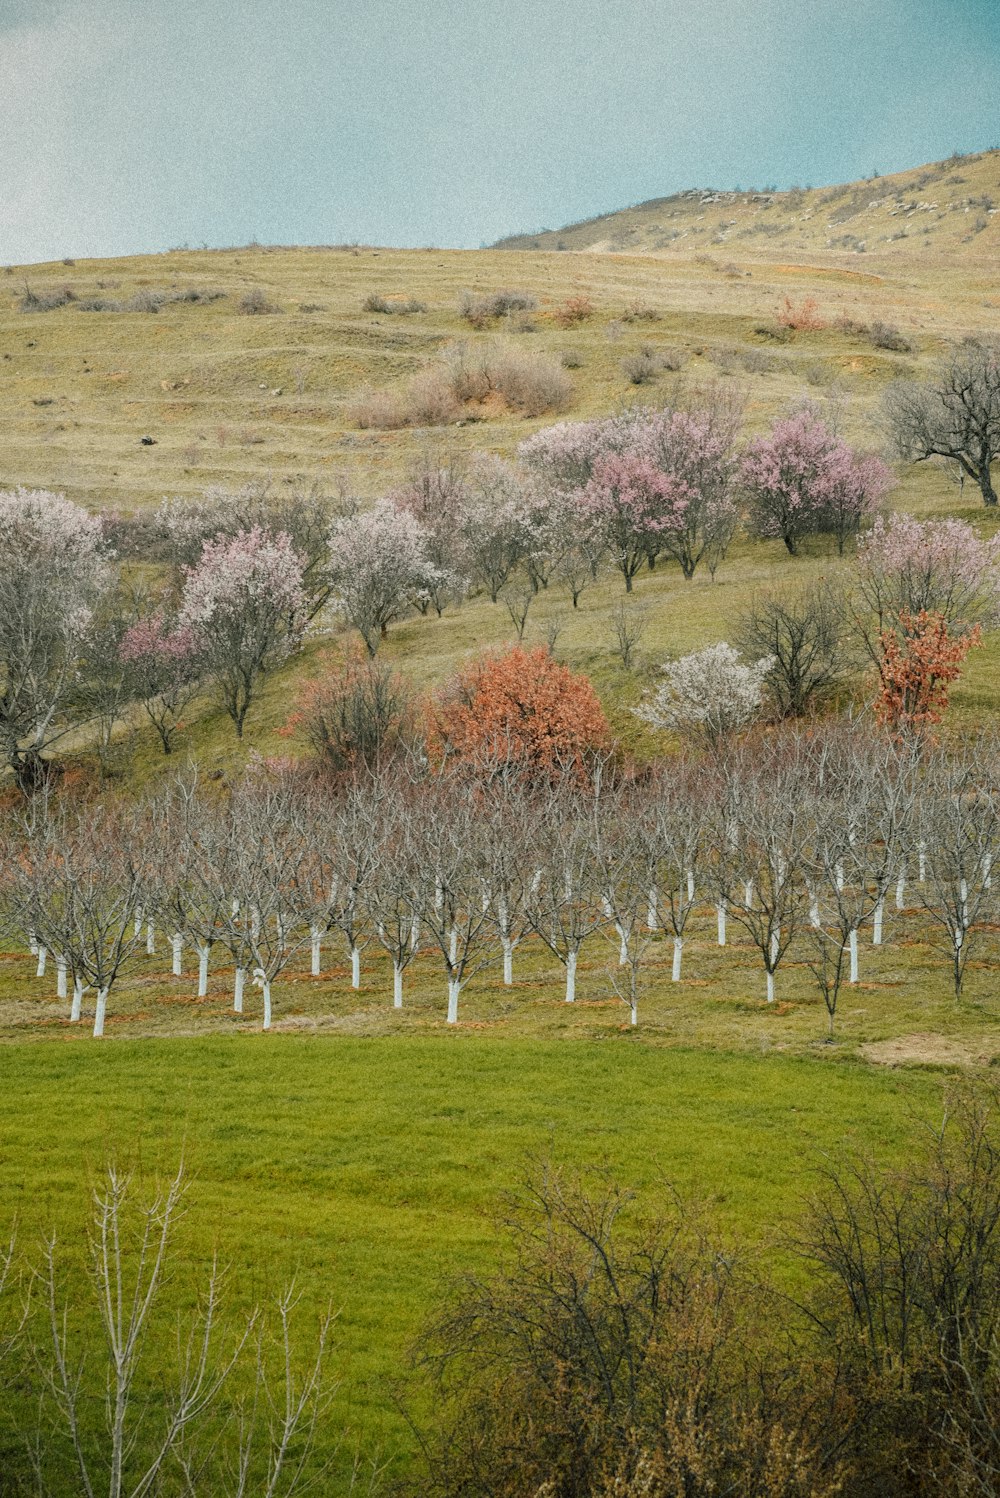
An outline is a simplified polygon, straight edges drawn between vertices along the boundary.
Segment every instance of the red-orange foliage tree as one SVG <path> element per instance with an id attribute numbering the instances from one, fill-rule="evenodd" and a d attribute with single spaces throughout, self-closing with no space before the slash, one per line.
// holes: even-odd
<path id="1" fill-rule="evenodd" d="M 610 746 L 610 727 L 590 680 L 555 661 L 545 648 L 516 646 L 501 654 L 484 657 L 459 673 L 451 687 L 432 705 L 430 737 L 431 755 L 440 762 L 460 763 L 487 777 L 514 771 L 539 780 L 566 772 L 584 778 L 591 755 Z"/>
<path id="2" fill-rule="evenodd" d="M 895 733 L 920 732 L 939 723 L 948 705 L 948 687 L 958 678 L 969 649 L 982 643 L 979 625 L 965 635 L 950 636 L 947 621 L 941 613 L 923 610 L 916 615 L 900 613 L 898 628 L 887 628 L 880 633 L 879 691 L 874 704 L 877 717 Z"/>

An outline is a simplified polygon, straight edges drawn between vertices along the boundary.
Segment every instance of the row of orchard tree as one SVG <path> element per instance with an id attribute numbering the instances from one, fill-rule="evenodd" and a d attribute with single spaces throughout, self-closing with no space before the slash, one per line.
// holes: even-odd
<path id="1" fill-rule="evenodd" d="M 94 1034 L 102 1034 L 111 993 L 138 959 L 169 953 L 174 975 L 195 955 L 202 995 L 213 963 L 232 967 L 234 1010 L 244 1012 L 250 982 L 260 991 L 265 1029 L 272 1023 L 272 988 L 300 953 L 321 974 L 324 944 L 335 938 L 350 956 L 353 987 L 359 987 L 366 951 L 382 950 L 392 967 L 392 1004 L 402 1007 L 407 969 L 419 953 L 437 954 L 448 1022 L 457 1022 L 462 988 L 492 963 L 511 985 L 518 946 L 529 938 L 544 945 L 564 970 L 566 1000 L 573 1003 L 580 955 L 587 944 L 610 943 L 612 984 L 636 1024 L 656 938 L 672 942 L 672 979 L 680 981 L 688 936 L 709 916 L 718 945 L 726 946 L 735 926 L 760 958 L 762 995 L 773 1001 L 780 968 L 792 947 L 809 963 L 833 1024 L 841 984 L 858 981 L 862 940 L 878 944 L 916 918 L 938 932 L 958 998 L 971 949 L 1000 911 L 992 873 L 1000 850 L 1000 742 L 981 739 L 942 751 L 840 725 L 810 733 L 763 733 L 713 758 L 682 758 L 640 775 L 616 773 L 607 759 L 579 770 L 529 779 L 499 758 L 479 762 L 476 774 L 412 766 L 332 784 L 258 766 L 233 789 L 208 794 L 182 782 L 141 805 L 108 798 L 87 806 L 39 797 L 5 829 L 2 901 L 7 929 L 32 947 L 42 977 L 50 960 L 73 1021 L 81 1019 L 87 990 L 95 991 Z"/>

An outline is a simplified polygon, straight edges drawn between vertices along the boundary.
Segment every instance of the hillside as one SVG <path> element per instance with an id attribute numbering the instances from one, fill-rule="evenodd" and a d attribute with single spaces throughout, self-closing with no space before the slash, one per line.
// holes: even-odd
<path id="1" fill-rule="evenodd" d="M 690 253 L 695 249 L 774 257 L 776 253 L 871 258 L 890 261 L 926 252 L 950 254 L 973 263 L 995 257 L 1000 251 L 1000 150 L 995 149 L 972 155 L 960 155 L 908 171 L 825 188 L 795 187 L 787 191 L 690 189 L 553 230 L 507 236 L 495 248 L 642 254 Z"/>

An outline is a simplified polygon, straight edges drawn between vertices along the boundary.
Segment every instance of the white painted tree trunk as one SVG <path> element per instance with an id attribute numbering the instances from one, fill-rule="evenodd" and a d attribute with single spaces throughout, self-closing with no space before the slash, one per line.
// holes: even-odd
<path id="1" fill-rule="evenodd" d="M 855 985 L 859 979 L 858 954 L 858 934 L 856 929 L 852 929 L 849 934 L 850 972 L 850 982 Z"/>
<path id="2" fill-rule="evenodd" d="M 207 996 L 210 948 L 207 944 L 199 942 L 197 946 L 199 958 L 198 997 L 202 998 Z"/>
<path id="3" fill-rule="evenodd" d="M 34 932 L 29 930 L 28 935 L 28 949 L 31 956 L 37 957 L 39 948 L 37 940 Z"/>
<path id="4" fill-rule="evenodd" d="M 926 842 L 921 840 L 918 845 L 918 881 L 922 886 L 926 878 Z"/>
<path id="5" fill-rule="evenodd" d="M 263 1008 L 263 1029 L 268 1030 L 271 1026 L 272 1011 L 271 1006 L 271 989 L 269 980 L 265 980 L 262 986 Z"/>
<path id="6" fill-rule="evenodd" d="M 843 891 L 845 883 L 845 874 L 843 864 L 838 861 L 835 866 L 835 886 L 838 892 Z"/>
<path id="7" fill-rule="evenodd" d="M 450 979 L 448 985 L 448 1000 L 447 1023 L 452 1024 L 457 1023 L 458 1017 L 458 1008 L 460 987 L 457 980 Z"/>
<path id="8" fill-rule="evenodd" d="M 810 891 L 809 915 L 810 923 L 814 928 L 818 929 L 821 924 L 821 919 L 818 899 L 815 893 Z"/>
<path id="9" fill-rule="evenodd" d="M 968 888 L 967 881 L 963 878 L 960 883 L 961 918 L 963 927 L 967 928 L 969 923 L 968 918 Z M 44 965 L 42 956 L 40 953 L 40 970 Z"/>
<path id="10" fill-rule="evenodd" d="M 503 961 L 503 986 L 513 986 L 513 945 L 508 936 L 502 939 Z"/>
<path id="11" fill-rule="evenodd" d="M 687 870 L 687 897 L 689 903 L 694 901 L 695 895 L 695 878 L 693 870 Z"/>
<path id="12" fill-rule="evenodd" d="M 419 916 L 414 914 L 411 920 L 410 937 L 410 948 L 412 953 L 416 954 L 419 950 L 420 934 L 420 923 Z"/>
<path id="13" fill-rule="evenodd" d="M 453 967 L 457 961 L 458 941 L 458 932 L 457 927 L 453 927 L 450 934 L 449 953 L 449 961 Z"/>
<path id="14" fill-rule="evenodd" d="M 575 1000 L 576 980 L 578 955 L 574 949 L 567 953 L 566 966 L 566 986 L 565 1001 L 572 1004 Z"/>
<path id="15" fill-rule="evenodd" d="M 747 908 L 752 904 L 753 896 L 753 880 L 749 879 L 744 882 L 744 904 Z"/>
<path id="16" fill-rule="evenodd" d="M 394 1008 L 401 1009 L 403 1005 L 403 968 L 394 962 L 393 967 L 393 1002 Z"/>
<path id="17" fill-rule="evenodd" d="M 320 928 L 314 925 L 311 928 L 311 975 L 315 977 L 320 975 L 321 969 L 321 940 L 322 934 Z"/>
<path id="18" fill-rule="evenodd" d="M 727 941 L 727 914 L 725 904 L 720 904 L 716 907 L 717 921 L 717 941 L 718 945 L 724 947 Z"/>
<path id="19" fill-rule="evenodd" d="M 897 880 L 895 892 L 895 903 L 897 911 L 901 911 L 904 907 L 906 884 L 906 879 L 905 870 L 901 870 Z"/>
<path id="20" fill-rule="evenodd" d="M 246 969 L 239 966 L 235 969 L 234 982 L 234 996 L 233 1003 L 234 1013 L 243 1013 L 243 1007 L 246 973 Z"/>
<path id="21" fill-rule="evenodd" d="M 658 927 L 658 907 L 657 892 L 655 888 L 651 888 L 648 893 L 648 897 L 646 921 L 646 926 L 649 931 L 655 931 Z"/>
<path id="22" fill-rule="evenodd" d="M 988 890 L 992 888 L 992 875 L 993 857 L 992 853 L 988 852 L 983 856 L 982 863 L 982 877 L 983 887 Z"/>
<path id="23" fill-rule="evenodd" d="M 44 945 L 39 945 L 37 962 L 36 977 L 41 978 L 45 976 L 47 956 L 47 950 Z"/>
<path id="24" fill-rule="evenodd" d="M 628 945 L 627 936 L 624 927 L 620 924 L 616 922 L 615 927 L 619 937 L 619 966 L 625 966 L 628 961 Z"/>
<path id="25" fill-rule="evenodd" d="M 65 957 L 57 957 L 57 998 L 66 999 L 68 990 L 67 979 L 68 964 Z"/>
<path id="26" fill-rule="evenodd" d="M 780 948 L 780 926 L 772 931 L 770 939 L 770 956 L 772 964 L 776 964 L 778 959 Z"/>
<path id="27" fill-rule="evenodd" d="M 138 906 L 135 911 L 133 925 L 133 935 L 137 941 L 141 935 L 144 912 L 141 906 Z"/>
<path id="28" fill-rule="evenodd" d="M 84 985 L 81 978 L 75 976 L 73 995 L 70 1016 L 71 1023 L 79 1022 L 81 1016 L 83 993 L 84 995 Z"/>
<path id="29" fill-rule="evenodd" d="M 773 971 L 767 971 L 767 1001 L 769 1004 L 775 1002 L 775 979 Z"/>
<path id="30" fill-rule="evenodd" d="M 151 920 L 147 922 L 146 931 L 146 954 L 150 956 L 155 955 L 155 925 Z"/>
<path id="31" fill-rule="evenodd" d="M 633 995 L 630 1002 L 630 1022 L 632 1026 L 637 1026 L 638 1021 L 637 1004 L 637 998 Z"/>
<path id="32" fill-rule="evenodd" d="M 256 906 L 251 906 L 251 920 L 250 924 L 251 930 L 251 939 L 256 942 L 260 936 L 261 924 L 260 909 Z"/>
<path id="33" fill-rule="evenodd" d="M 172 972 L 174 976 L 178 977 L 182 976 L 182 965 L 183 933 L 174 933 L 171 937 L 172 959 Z"/>
<path id="34" fill-rule="evenodd" d="M 93 1033 L 95 1038 L 103 1037 L 108 993 L 108 988 L 104 987 L 97 992 Z"/>
<path id="35" fill-rule="evenodd" d="M 682 956 L 683 948 L 683 939 L 675 936 L 673 946 L 672 977 L 672 982 L 679 982 L 681 977 Z"/>
<path id="36" fill-rule="evenodd" d="M 883 925 L 885 901 L 883 895 L 877 902 L 874 910 L 873 919 L 873 945 L 881 945 L 883 940 Z"/>

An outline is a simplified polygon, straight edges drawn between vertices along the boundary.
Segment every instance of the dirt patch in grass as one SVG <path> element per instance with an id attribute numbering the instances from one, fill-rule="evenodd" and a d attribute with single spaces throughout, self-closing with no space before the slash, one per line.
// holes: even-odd
<path id="1" fill-rule="evenodd" d="M 871 1042 L 860 1047 L 860 1054 L 866 1060 L 875 1064 L 892 1066 L 925 1065 L 964 1067 L 988 1065 L 994 1058 L 993 1052 L 969 1041 L 930 1032 L 923 1032 L 904 1035 L 878 1042 Z"/>

